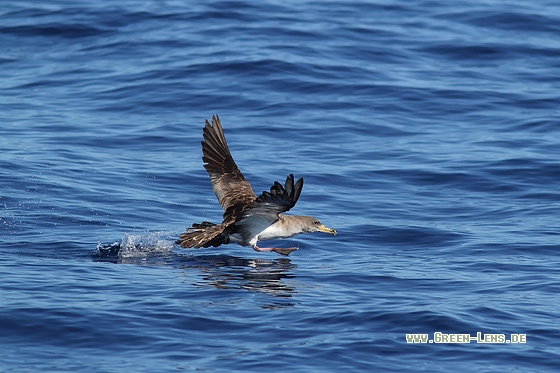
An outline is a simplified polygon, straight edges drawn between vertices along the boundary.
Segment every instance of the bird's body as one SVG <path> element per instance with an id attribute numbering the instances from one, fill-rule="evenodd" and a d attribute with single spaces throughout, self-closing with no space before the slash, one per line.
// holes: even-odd
<path id="1" fill-rule="evenodd" d="M 293 174 L 288 176 L 283 187 L 278 181 L 270 188 L 270 192 L 264 192 L 257 197 L 235 163 L 228 148 L 218 116 L 212 116 L 212 125 L 206 120 L 203 132 L 204 140 L 202 144 L 204 166 L 209 174 L 213 190 L 224 211 L 222 224 L 215 224 L 207 222 L 192 225 L 185 233 L 181 234 L 177 242 L 183 247 L 192 247 L 197 248 L 215 246 L 232 242 L 245 246 L 252 246 L 255 251 L 273 251 L 283 255 L 287 255 L 298 248 L 262 248 L 256 245 L 258 241 L 291 237 L 300 233 L 308 233 L 319 231 L 336 235 L 336 231 L 326 227 L 313 217 L 305 216 L 292 216 L 281 214 L 293 208 L 299 198 L 303 185 L 303 178 L 294 182 Z"/>

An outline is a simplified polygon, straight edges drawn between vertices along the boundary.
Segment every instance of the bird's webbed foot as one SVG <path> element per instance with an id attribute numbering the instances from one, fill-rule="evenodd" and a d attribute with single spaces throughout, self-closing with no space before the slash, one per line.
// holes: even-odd
<path id="1" fill-rule="evenodd" d="M 270 248 L 258 247 L 257 245 L 253 245 L 253 249 L 260 252 L 271 251 L 275 252 L 281 255 L 287 256 L 293 251 L 298 250 L 298 248 L 297 247 L 285 248 Z"/>

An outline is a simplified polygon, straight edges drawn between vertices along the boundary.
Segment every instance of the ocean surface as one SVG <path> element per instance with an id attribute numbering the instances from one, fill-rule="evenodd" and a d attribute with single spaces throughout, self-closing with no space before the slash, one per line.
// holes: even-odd
<path id="1" fill-rule="evenodd" d="M 0 1 L 0 372 L 342 372 L 557 371 L 560 354 L 560 3 L 556 1 L 404 1 L 116 1 Z M 195 221 L 221 222 L 222 214 L 201 161 L 202 126 L 214 114 L 219 114 L 234 158 L 257 194 L 291 173 L 306 180 L 301 199 L 290 213 L 315 216 L 339 235 L 309 234 L 265 244 L 300 247 L 289 258 L 232 244 L 208 249 L 181 249 L 173 240 Z M 437 342 L 436 332 L 468 334 L 474 338 L 468 343 L 407 343 L 407 334 L 425 334 Z M 510 339 L 514 333 L 526 343 L 500 343 L 493 334 Z"/>

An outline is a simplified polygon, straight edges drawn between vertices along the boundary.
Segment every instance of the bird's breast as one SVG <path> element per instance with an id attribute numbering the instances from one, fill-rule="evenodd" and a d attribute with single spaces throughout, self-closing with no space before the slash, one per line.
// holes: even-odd
<path id="1" fill-rule="evenodd" d="M 266 229 L 262 230 L 258 236 L 259 240 L 266 240 L 291 237 L 296 233 L 292 233 L 289 229 L 288 231 L 285 226 L 281 223 L 281 219 L 273 224 L 267 227 Z"/>

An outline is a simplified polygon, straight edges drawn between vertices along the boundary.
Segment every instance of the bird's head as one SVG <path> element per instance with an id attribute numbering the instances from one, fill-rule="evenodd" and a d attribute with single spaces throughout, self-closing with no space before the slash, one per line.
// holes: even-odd
<path id="1" fill-rule="evenodd" d="M 303 218 L 303 231 L 309 233 L 316 232 L 320 232 L 336 235 L 337 231 L 334 229 L 329 228 L 324 225 L 317 219 L 313 217 L 308 216 L 304 216 Z"/>

